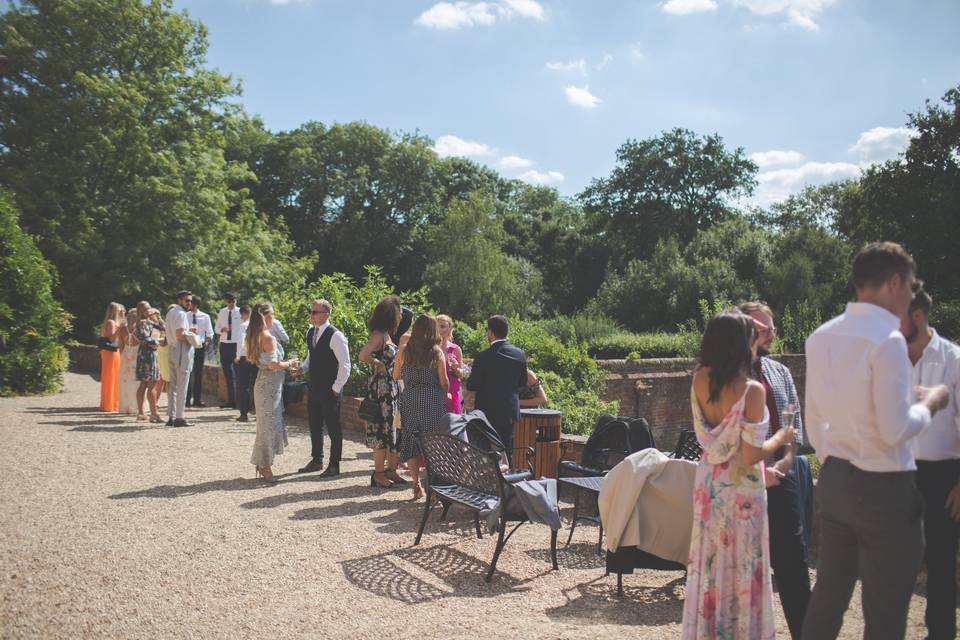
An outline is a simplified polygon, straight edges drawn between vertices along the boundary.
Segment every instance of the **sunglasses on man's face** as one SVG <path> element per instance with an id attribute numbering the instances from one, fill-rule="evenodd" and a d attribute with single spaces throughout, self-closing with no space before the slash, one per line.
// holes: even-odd
<path id="1" fill-rule="evenodd" d="M 311 310 L 311 315 L 317 315 L 328 314 L 331 312 L 324 310 Z"/>

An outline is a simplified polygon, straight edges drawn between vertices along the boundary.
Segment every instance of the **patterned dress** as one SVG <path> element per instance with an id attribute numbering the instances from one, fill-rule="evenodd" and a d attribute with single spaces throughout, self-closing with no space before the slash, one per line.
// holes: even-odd
<path id="1" fill-rule="evenodd" d="M 461 380 L 454 375 L 450 365 L 451 361 L 458 361 L 456 351 L 459 346 L 452 342 L 448 344 L 446 353 L 447 361 L 447 374 L 449 383 L 449 387 L 448 391 L 451 397 L 445 400 L 445 405 L 446 411 L 450 413 L 462 413 L 461 392 Z"/>
<path id="2" fill-rule="evenodd" d="M 766 438 L 769 417 L 766 411 L 762 423 L 749 423 L 742 418 L 746 391 L 719 425 L 712 426 L 707 423 L 691 388 L 691 401 L 696 435 L 705 452 L 697 468 L 694 490 L 694 518 L 684 606 L 682 636 L 683 640 L 710 639 L 736 640 L 775 639 L 769 555 L 768 527 L 763 462 L 753 465 L 744 465 L 739 454 L 740 441 L 760 447 Z"/>
<path id="3" fill-rule="evenodd" d="M 438 373 L 435 366 L 425 367 L 414 367 L 404 363 L 402 367 L 403 390 L 400 396 L 400 407 L 403 424 L 400 449 L 400 459 L 405 461 L 418 456 L 422 453 L 416 438 L 417 433 L 441 431 L 445 414 L 445 395 L 440 387 Z"/>
<path id="4" fill-rule="evenodd" d="M 394 416 L 397 410 L 398 390 L 399 386 L 392 376 L 393 369 L 397 348 L 392 342 L 386 342 L 381 349 L 373 353 L 372 357 L 383 362 L 385 366 L 385 373 L 374 373 L 368 383 L 368 396 L 374 398 L 379 402 L 382 421 L 375 423 L 368 423 L 366 433 L 366 443 L 368 447 L 378 449 L 386 449 L 391 453 L 397 451 L 399 443 L 394 425 Z"/>
<path id="5" fill-rule="evenodd" d="M 159 339 L 153 334 L 161 328 L 152 322 L 146 322 L 142 326 L 138 325 L 137 336 L 140 342 L 137 354 L 136 369 L 136 380 L 143 382 L 154 382 L 160 380 L 160 371 L 158 353 Z"/>
<path id="6" fill-rule="evenodd" d="M 252 464 L 261 467 L 272 466 L 275 455 L 280 455 L 288 444 L 287 434 L 283 420 L 282 389 L 286 374 L 286 370 L 272 370 L 267 367 L 268 363 L 282 361 L 285 354 L 278 340 L 276 349 L 271 352 L 262 352 L 259 357 L 257 378 L 254 387 L 254 397 L 257 410 L 256 417 L 256 436 L 251 460 Z"/>

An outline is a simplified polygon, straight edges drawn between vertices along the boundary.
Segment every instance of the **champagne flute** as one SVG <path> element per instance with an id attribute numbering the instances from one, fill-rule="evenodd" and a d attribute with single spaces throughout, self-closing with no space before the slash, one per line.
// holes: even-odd
<path id="1" fill-rule="evenodd" d="M 796 406 L 792 403 L 787 405 L 786 409 L 781 412 L 781 428 L 794 428 L 797 411 Z M 784 456 L 788 451 L 792 443 L 784 444 Z"/>

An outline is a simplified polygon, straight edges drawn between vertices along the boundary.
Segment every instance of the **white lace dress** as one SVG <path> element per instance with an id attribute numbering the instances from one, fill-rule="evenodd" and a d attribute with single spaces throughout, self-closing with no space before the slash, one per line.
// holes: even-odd
<path id="1" fill-rule="evenodd" d="M 272 370 L 267 367 L 269 363 L 282 361 L 284 356 L 282 348 L 278 342 L 276 351 L 260 353 L 258 365 L 258 373 L 254 388 L 254 394 L 256 409 L 256 434 L 251 463 L 259 467 L 272 466 L 275 455 L 280 455 L 288 444 L 287 434 L 283 420 L 282 389 L 286 374 L 285 370 Z"/>
<path id="2" fill-rule="evenodd" d="M 128 332 L 125 342 L 126 346 L 121 354 L 121 362 L 119 372 L 119 414 L 137 414 L 138 410 L 136 394 L 140 384 L 136 376 L 136 368 L 139 342 L 131 332 Z"/>

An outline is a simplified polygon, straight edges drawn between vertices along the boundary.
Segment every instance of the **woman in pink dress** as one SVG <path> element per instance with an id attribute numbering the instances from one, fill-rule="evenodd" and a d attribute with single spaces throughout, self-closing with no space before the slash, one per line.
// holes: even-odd
<path id="1" fill-rule="evenodd" d="M 694 374 L 691 396 L 694 429 L 704 452 L 697 469 L 693 495 L 694 517 L 683 616 L 682 639 L 687 640 L 715 639 L 738 640 L 774 640 L 777 634 L 774 625 L 767 514 L 763 460 L 793 440 L 794 428 L 781 429 L 768 440 L 769 417 L 766 410 L 764 386 L 748 378 L 756 335 L 752 320 L 738 311 L 720 313 L 709 322 L 702 339 L 699 362 Z"/>
<path id="2" fill-rule="evenodd" d="M 436 316 L 442 341 L 441 347 L 446 356 L 449 385 L 445 408 L 448 413 L 462 413 L 461 390 L 461 382 L 463 358 L 461 348 L 452 339 L 453 320 L 445 314 Z"/>

